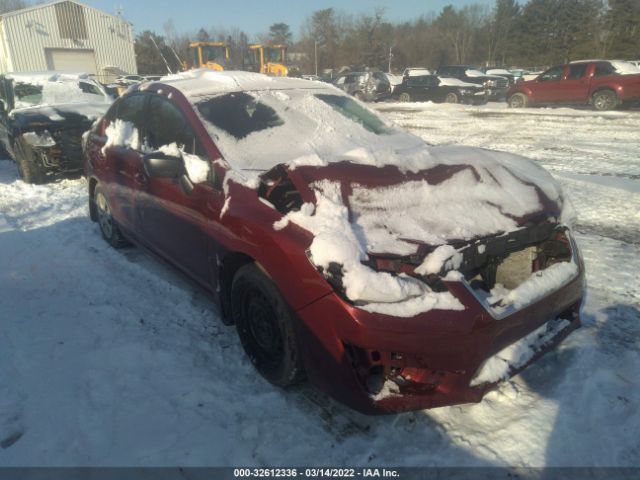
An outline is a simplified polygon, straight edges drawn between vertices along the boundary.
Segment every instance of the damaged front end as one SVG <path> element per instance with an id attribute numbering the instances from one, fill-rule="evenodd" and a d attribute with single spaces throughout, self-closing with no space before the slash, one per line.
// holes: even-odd
<path id="1" fill-rule="evenodd" d="M 366 348 L 346 343 L 345 350 L 359 382 L 380 409 L 393 410 L 475 401 L 479 401 L 486 392 L 502 381 L 517 373 L 559 342 L 580 325 L 579 313 L 584 286 L 582 258 L 567 226 L 560 226 L 551 218 L 510 233 L 457 245 L 450 261 L 444 261 L 440 272 L 421 275 L 415 273 L 424 262 L 425 255 L 402 257 L 370 256 L 369 266 L 383 271 L 401 272 L 421 278 L 436 291 L 456 291 L 459 299 L 471 294 L 477 308 L 467 308 L 466 315 L 475 316 L 476 339 L 462 335 L 456 341 L 466 346 L 459 350 L 452 345 L 452 350 L 462 358 L 474 357 L 472 361 L 451 362 L 449 368 L 437 358 L 441 355 L 425 349 L 423 354 L 400 349 L 394 351 Z M 446 337 L 441 337 L 436 343 L 447 342 Z M 425 248 L 432 253 L 435 249 Z"/>

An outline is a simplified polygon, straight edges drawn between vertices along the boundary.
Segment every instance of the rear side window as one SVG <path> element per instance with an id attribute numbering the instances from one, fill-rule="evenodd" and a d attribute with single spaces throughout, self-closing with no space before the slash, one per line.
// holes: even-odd
<path id="1" fill-rule="evenodd" d="M 588 64 L 574 64 L 569 66 L 569 72 L 567 76 L 567 80 L 573 80 L 582 78 L 585 74 L 587 69 Z"/>
<path id="2" fill-rule="evenodd" d="M 283 125 L 284 121 L 279 117 L 274 109 L 246 93 L 238 92 L 220 96 L 198 103 L 196 107 L 202 116 L 209 122 L 237 139 L 241 139 L 252 133 L 278 126 Z"/>
<path id="3" fill-rule="evenodd" d="M 606 62 L 597 62 L 595 68 L 594 77 L 598 77 L 614 75 L 616 74 L 616 70 L 610 63 Z"/>
<path id="4" fill-rule="evenodd" d="M 419 76 L 415 77 L 409 77 L 408 84 L 410 86 L 422 86 L 427 87 L 434 86 L 438 85 L 437 77 L 431 76 Z"/>

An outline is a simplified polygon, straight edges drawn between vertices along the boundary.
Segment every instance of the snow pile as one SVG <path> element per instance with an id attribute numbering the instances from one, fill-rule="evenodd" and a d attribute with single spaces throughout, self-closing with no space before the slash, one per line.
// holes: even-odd
<path id="1" fill-rule="evenodd" d="M 477 386 L 486 383 L 492 383 L 508 378 L 511 371 L 519 368 L 525 365 L 539 351 L 550 342 L 563 330 L 571 324 L 568 320 L 558 320 L 548 322 L 520 340 L 510 345 L 495 355 L 489 358 L 482 366 L 470 383 L 471 386 Z"/>
<path id="2" fill-rule="evenodd" d="M 466 240 L 514 230 L 519 227 L 515 218 L 540 210 L 541 206 L 536 188 L 517 177 L 505 167 L 495 165 L 491 167 L 482 165 L 482 159 L 478 157 L 476 168 L 461 168 L 448 179 L 438 184 L 432 185 L 425 180 L 408 182 L 383 188 L 368 188 L 355 185 L 349 199 L 354 219 L 366 241 L 368 251 L 408 255 L 416 252 L 416 241 L 435 246 L 445 244 L 452 240 Z M 429 271 L 436 266 L 424 265 L 425 271 Z"/>
<path id="3" fill-rule="evenodd" d="M 313 184 L 317 200 L 315 208 L 313 204 L 307 203 L 298 211 L 289 213 L 274 225 L 275 230 L 283 229 L 291 222 L 309 231 L 315 236 L 310 248 L 311 261 L 327 273 L 331 264 L 335 263 L 342 266 L 342 283 L 347 296 L 351 301 L 369 303 L 362 308 L 369 311 L 404 317 L 408 317 L 434 309 L 461 310 L 465 308 L 449 292 L 441 293 L 433 293 L 426 284 L 405 274 L 395 275 L 385 272 L 378 272 L 361 263 L 368 258 L 365 247 L 356 234 L 353 226 L 349 221 L 347 207 L 343 204 L 340 184 L 326 181 Z"/>
<path id="4" fill-rule="evenodd" d="M 438 77 L 440 81 L 440 86 L 447 86 L 464 87 L 468 87 L 477 88 L 480 86 L 477 84 L 469 83 L 456 78 Z"/>
<path id="5" fill-rule="evenodd" d="M 481 77 L 485 76 L 485 73 L 481 72 L 480 70 L 472 69 L 467 69 L 465 72 L 465 74 L 469 77 Z"/>
<path id="6" fill-rule="evenodd" d="M 615 60 L 610 62 L 611 64 L 619 74 L 625 75 L 632 74 L 640 74 L 640 67 L 628 61 Z"/>
<path id="7" fill-rule="evenodd" d="M 40 133 L 32 132 L 26 132 L 22 134 L 23 139 L 32 146 L 37 147 L 51 147 L 57 144 L 49 132 L 46 130 Z"/>
<path id="8" fill-rule="evenodd" d="M 108 148 L 115 146 L 128 146 L 137 151 L 141 147 L 138 129 L 130 122 L 124 121 L 120 119 L 116 119 L 107 126 L 105 133 L 107 140 L 102 149 L 102 153 L 104 154 Z"/>
<path id="9" fill-rule="evenodd" d="M 452 245 L 442 245 L 437 248 L 425 258 L 421 265 L 416 268 L 415 272 L 420 275 L 439 274 L 442 270 L 444 266 L 446 270 L 455 270 L 460 267 L 462 260 L 462 256 Z"/>
<path id="10" fill-rule="evenodd" d="M 530 304 L 538 300 L 560 288 L 578 275 L 578 265 L 572 261 L 570 262 L 561 262 L 552 265 L 543 270 L 535 272 L 526 280 L 515 288 L 510 290 L 499 284 L 494 287 L 487 299 L 488 303 L 493 306 L 494 310 L 499 313 L 503 311 L 510 306 L 518 309 Z"/>

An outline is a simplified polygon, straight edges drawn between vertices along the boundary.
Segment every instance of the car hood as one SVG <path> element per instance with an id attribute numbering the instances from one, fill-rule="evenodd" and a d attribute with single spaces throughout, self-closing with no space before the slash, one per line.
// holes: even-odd
<path id="1" fill-rule="evenodd" d="M 26 108 L 14 109 L 9 115 L 18 131 L 24 131 L 31 130 L 35 128 L 47 128 L 86 127 L 106 113 L 110 105 L 109 103 L 87 103 L 85 104 L 74 104 L 44 105 Z"/>
<path id="2" fill-rule="evenodd" d="M 366 246 L 368 253 L 381 253 L 404 256 L 418 253 L 420 245 L 432 246 L 467 243 L 473 240 L 507 233 L 551 218 L 559 220 L 565 209 L 565 202 L 560 188 L 550 174 L 533 162 L 520 156 L 477 148 L 450 146 L 429 147 L 428 151 L 432 160 L 426 168 L 418 171 L 403 171 L 396 165 L 377 166 L 358 164 L 346 161 L 320 166 L 282 165 L 301 198 L 301 203 L 316 205 L 321 201 L 337 203 L 348 209 L 350 222 L 356 235 Z"/>

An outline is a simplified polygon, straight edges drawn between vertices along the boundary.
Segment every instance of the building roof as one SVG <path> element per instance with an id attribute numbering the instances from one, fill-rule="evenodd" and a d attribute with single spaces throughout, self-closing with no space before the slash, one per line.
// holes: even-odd
<path id="1" fill-rule="evenodd" d="M 86 9 L 93 10 L 100 13 L 128 23 L 125 19 L 117 15 L 110 14 L 102 10 L 96 8 L 74 0 L 55 0 L 55 1 L 43 4 L 39 4 L 29 7 L 0 14 L 0 19 L 8 17 L 16 16 L 33 11 L 53 6 L 53 5 L 61 3 L 73 3 L 78 5 Z"/>

